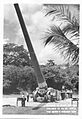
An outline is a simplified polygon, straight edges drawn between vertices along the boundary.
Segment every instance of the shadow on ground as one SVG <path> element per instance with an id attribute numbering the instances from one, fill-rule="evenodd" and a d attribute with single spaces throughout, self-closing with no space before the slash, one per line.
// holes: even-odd
<path id="1" fill-rule="evenodd" d="M 40 104 L 32 109 L 32 110 L 36 110 L 43 107 L 45 104 L 46 103 L 42 103 Z"/>

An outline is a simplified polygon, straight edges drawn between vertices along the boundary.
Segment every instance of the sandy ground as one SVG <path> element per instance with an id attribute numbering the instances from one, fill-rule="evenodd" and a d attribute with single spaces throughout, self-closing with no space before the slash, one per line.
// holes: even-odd
<path id="1" fill-rule="evenodd" d="M 59 100 L 61 101 L 53 102 L 43 103 L 37 102 L 33 102 L 33 100 L 34 99 L 30 98 L 28 103 L 26 100 L 25 105 L 25 107 L 21 107 L 21 101 L 18 102 L 18 106 L 16 106 L 17 98 L 18 97 L 20 96 L 14 95 L 16 96 L 8 95 L 10 96 L 6 95 L 8 96 L 3 96 L 3 104 L 2 102 L 3 110 L 3 114 L 32 114 L 30 115 L 34 114 L 37 115 L 41 114 L 39 115 L 52 114 L 59 114 L 57 115 L 62 114 L 67 114 L 71 115 L 69 114 L 77 115 L 78 113 L 77 102 L 75 101 L 72 105 L 71 103 L 71 99 Z"/>
<path id="2" fill-rule="evenodd" d="M 51 102 L 47 103 L 44 105 L 43 104 L 43 108 L 44 106 L 46 107 L 50 107 L 59 106 L 57 107 L 66 106 L 66 107 L 69 106 L 67 107 L 71 106 L 71 99 L 66 99 L 64 100 L 63 100 L 55 102 Z M 3 99 L 3 106 L 6 105 L 16 106 L 17 99 L 18 95 L 17 97 L 12 97 L 12 99 L 9 95 L 9 97 L 4 96 Z M 29 102 L 25 101 L 25 106 L 33 106 L 31 107 L 36 106 L 42 103 L 37 102 L 33 102 L 33 99 L 31 98 L 29 98 Z M 77 102 L 75 102 L 74 101 L 73 106 L 77 106 Z M 18 104 L 18 106 L 21 106 L 21 101 L 19 101 Z"/>

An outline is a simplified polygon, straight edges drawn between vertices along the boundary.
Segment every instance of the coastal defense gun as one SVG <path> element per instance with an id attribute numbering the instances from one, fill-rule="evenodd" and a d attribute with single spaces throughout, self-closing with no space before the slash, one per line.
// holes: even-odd
<path id="1" fill-rule="evenodd" d="M 30 55 L 33 67 L 34 67 L 34 72 L 35 70 L 38 86 L 38 90 L 36 89 L 33 94 L 33 99 L 34 101 L 47 102 L 48 100 L 53 101 L 54 97 L 53 99 L 54 96 L 52 92 L 52 90 L 51 92 L 47 86 L 47 84 L 43 75 L 40 69 L 40 67 L 35 53 L 30 39 L 27 29 L 25 25 L 25 23 L 19 6 L 17 3 L 15 4 L 14 5 L 18 18 L 22 31 L 26 42 L 26 44 L 28 48 Z M 56 93 L 55 94 L 56 96 Z"/>
<path id="2" fill-rule="evenodd" d="M 26 27 L 25 24 L 21 11 L 19 6 L 16 2 L 16 4 L 14 4 L 15 9 L 17 14 L 20 25 L 24 36 L 24 38 L 26 42 L 26 44 L 28 48 L 30 55 L 33 67 L 34 67 L 34 72 L 35 70 L 37 80 L 38 86 L 41 92 L 42 89 L 42 92 L 46 92 L 47 88 L 47 85 L 43 75 L 40 69 L 40 67 L 38 61 L 36 57 L 36 55 L 33 48 L 29 35 Z"/>

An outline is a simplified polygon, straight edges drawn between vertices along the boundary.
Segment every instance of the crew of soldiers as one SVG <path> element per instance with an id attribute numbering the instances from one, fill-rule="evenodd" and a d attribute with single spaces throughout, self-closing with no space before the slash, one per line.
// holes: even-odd
<path id="1" fill-rule="evenodd" d="M 63 86 L 61 91 L 51 88 L 52 87 L 45 89 L 40 89 L 38 86 L 35 91 L 33 91 L 32 97 L 34 102 L 53 102 L 58 101 L 62 99 L 63 100 L 67 98 L 72 98 L 72 90 L 68 90 L 64 88 L 66 87 Z M 27 92 L 23 93 L 22 91 L 21 96 L 21 98 L 17 98 L 17 104 L 18 106 L 18 101 L 21 100 L 21 106 L 24 107 L 25 107 L 25 101 L 27 101 L 28 103 L 29 99 L 29 93 Z"/>
<path id="2" fill-rule="evenodd" d="M 18 101 L 21 101 L 21 106 L 24 107 L 25 107 L 25 101 L 29 102 L 27 101 L 29 101 L 29 96 L 28 92 L 24 93 L 25 92 L 21 92 L 20 95 L 21 96 L 17 98 L 16 106 L 17 105 L 18 107 Z"/>

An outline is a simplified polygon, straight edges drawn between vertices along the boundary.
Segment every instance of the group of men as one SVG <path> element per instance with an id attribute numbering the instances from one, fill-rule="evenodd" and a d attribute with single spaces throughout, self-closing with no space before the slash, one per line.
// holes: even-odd
<path id="1" fill-rule="evenodd" d="M 33 91 L 32 96 L 34 102 L 54 102 L 62 99 L 62 100 L 66 98 L 67 96 L 67 95 L 71 94 L 72 96 L 72 93 L 68 92 L 63 89 L 62 90 L 62 91 L 57 90 L 50 87 L 51 88 L 43 89 L 37 88 L 35 89 L 37 90 Z M 25 101 L 27 101 L 28 103 L 29 99 L 29 94 L 27 93 L 22 93 L 21 95 L 22 97 L 21 98 L 17 98 L 17 104 L 18 106 L 18 101 L 21 100 L 21 104 L 23 108 L 25 105 Z M 71 95 L 70 97 L 72 97 Z"/>
<path id="2" fill-rule="evenodd" d="M 18 107 L 18 102 L 21 101 L 21 106 L 24 107 L 25 107 L 25 101 L 27 101 L 28 103 L 29 99 L 29 94 L 27 92 L 26 94 L 22 92 L 21 95 L 21 97 L 18 97 L 17 100 L 17 104 L 16 104 Z"/>

